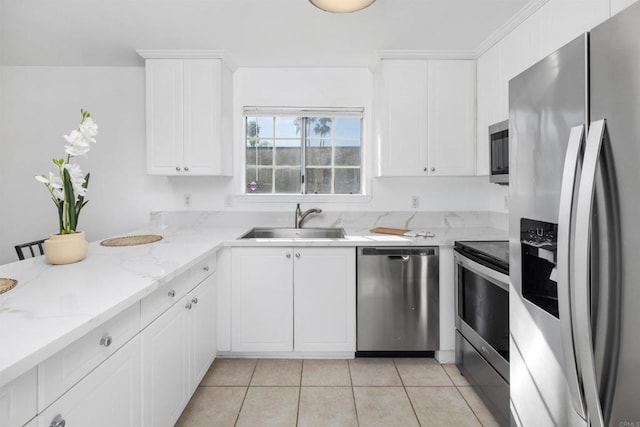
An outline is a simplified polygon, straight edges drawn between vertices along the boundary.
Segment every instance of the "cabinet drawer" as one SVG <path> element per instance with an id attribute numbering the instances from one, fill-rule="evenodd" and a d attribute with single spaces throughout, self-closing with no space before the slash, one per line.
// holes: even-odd
<path id="1" fill-rule="evenodd" d="M 0 426 L 4 426 L 11 427 L 24 425 L 37 414 L 37 368 L 34 368 L 29 371 L 8 384 L 0 388 Z"/>
<path id="2" fill-rule="evenodd" d="M 51 427 L 56 419 L 60 426 L 65 424 L 70 427 L 82 427 L 86 426 L 95 427 L 138 427 L 142 425 L 142 399 L 141 354 L 140 337 L 136 336 L 116 352 L 96 369 L 84 378 L 38 416 L 38 427 Z"/>
<path id="3" fill-rule="evenodd" d="M 185 272 L 149 295 L 141 301 L 141 324 L 143 329 L 145 327 L 188 293 L 195 285 L 189 276 L 189 272 Z"/>
<path id="4" fill-rule="evenodd" d="M 207 277 L 215 272 L 217 267 L 217 258 L 215 252 L 214 254 L 201 261 L 193 267 L 190 271 L 191 276 L 190 278 L 194 286 L 198 284 Z"/>
<path id="5" fill-rule="evenodd" d="M 99 326 L 39 365 L 39 394 L 38 406 L 41 411 L 48 406 L 137 334 L 140 329 L 140 317 L 139 305 L 137 303 L 112 319 Z"/>

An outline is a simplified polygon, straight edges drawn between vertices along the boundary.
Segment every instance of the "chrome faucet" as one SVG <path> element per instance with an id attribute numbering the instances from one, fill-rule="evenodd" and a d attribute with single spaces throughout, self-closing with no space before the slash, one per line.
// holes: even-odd
<path id="1" fill-rule="evenodd" d="M 316 213 L 321 213 L 322 211 L 321 209 L 317 208 L 313 208 L 309 209 L 304 212 L 301 212 L 300 206 L 299 202 L 296 207 L 295 214 L 295 228 L 302 228 L 302 224 L 307 217 L 311 214 Z"/>

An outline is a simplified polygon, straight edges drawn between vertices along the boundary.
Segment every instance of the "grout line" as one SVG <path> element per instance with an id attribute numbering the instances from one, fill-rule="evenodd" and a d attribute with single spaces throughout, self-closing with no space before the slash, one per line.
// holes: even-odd
<path id="1" fill-rule="evenodd" d="M 459 386 L 456 385 L 456 389 L 463 399 L 477 420 L 480 425 L 481 426 L 485 426 L 484 425 L 479 416 L 476 412 L 471 404 L 467 399 L 463 393 L 459 390 Z M 472 387 L 469 387 L 471 391 L 475 392 Z M 460 386 L 461 387 L 466 387 L 468 386 Z"/>
<path id="2" fill-rule="evenodd" d="M 351 360 L 347 360 L 347 366 L 348 368 L 351 387 L 354 409 L 356 417 L 356 422 L 358 427 L 360 426 L 360 422 L 358 412 L 355 396 L 355 388 L 353 384 L 352 374 L 351 369 Z"/>
<path id="3" fill-rule="evenodd" d="M 251 386 L 251 382 L 257 368 L 257 360 L 256 358 L 256 362 L 252 371 L 250 379 L 245 391 L 242 402 L 238 411 L 235 422 L 234 423 L 234 427 L 237 426 L 239 420 L 240 412 L 241 414 L 243 408 L 246 401 L 246 398 L 248 394 L 249 389 Z"/>
<path id="4" fill-rule="evenodd" d="M 401 381 L 402 387 L 409 402 L 415 418 L 418 423 L 419 426 L 422 426 L 421 422 L 417 414 L 416 410 L 412 401 L 407 391 L 406 386 L 397 366 L 395 358 L 392 358 L 392 362 Z"/>
<path id="5" fill-rule="evenodd" d="M 449 374 L 448 370 L 443 368 L 445 372 L 450 379 L 456 389 L 472 412 L 475 417 L 480 425 L 482 426 L 484 425 L 480 419 L 479 415 L 476 412 L 471 404 L 460 390 L 461 387 L 469 387 L 475 394 L 475 390 L 469 385 L 471 384 L 465 385 L 460 385 L 453 379 L 452 375 Z M 458 369 L 456 365 L 454 365 L 456 370 L 457 370 L 462 377 L 462 373 Z"/>
<path id="6" fill-rule="evenodd" d="M 301 364 L 299 381 L 298 390 L 298 400 L 297 404 L 296 421 L 295 425 L 297 426 L 299 422 L 300 408 L 301 395 L 302 383 L 302 377 L 304 369 L 304 364 L 305 362 L 303 358 Z"/>

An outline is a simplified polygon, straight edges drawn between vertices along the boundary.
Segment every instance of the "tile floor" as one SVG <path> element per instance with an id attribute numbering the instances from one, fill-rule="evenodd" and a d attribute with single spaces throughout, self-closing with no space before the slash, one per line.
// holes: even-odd
<path id="1" fill-rule="evenodd" d="M 454 365 L 441 365 L 432 359 L 401 358 L 397 359 L 373 358 L 360 358 L 352 360 L 235 359 L 217 359 L 209 370 L 177 423 L 181 427 L 246 426 L 403 426 L 497 426 L 498 424 Z"/>

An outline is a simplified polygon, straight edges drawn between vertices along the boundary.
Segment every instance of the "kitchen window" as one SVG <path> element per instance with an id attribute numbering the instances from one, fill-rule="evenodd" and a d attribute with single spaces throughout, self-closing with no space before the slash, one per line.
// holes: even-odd
<path id="1" fill-rule="evenodd" d="M 362 131 L 363 109 L 336 109 L 318 110 L 253 108 L 244 109 L 245 129 L 245 194 L 362 194 L 361 172 L 362 154 Z"/>

